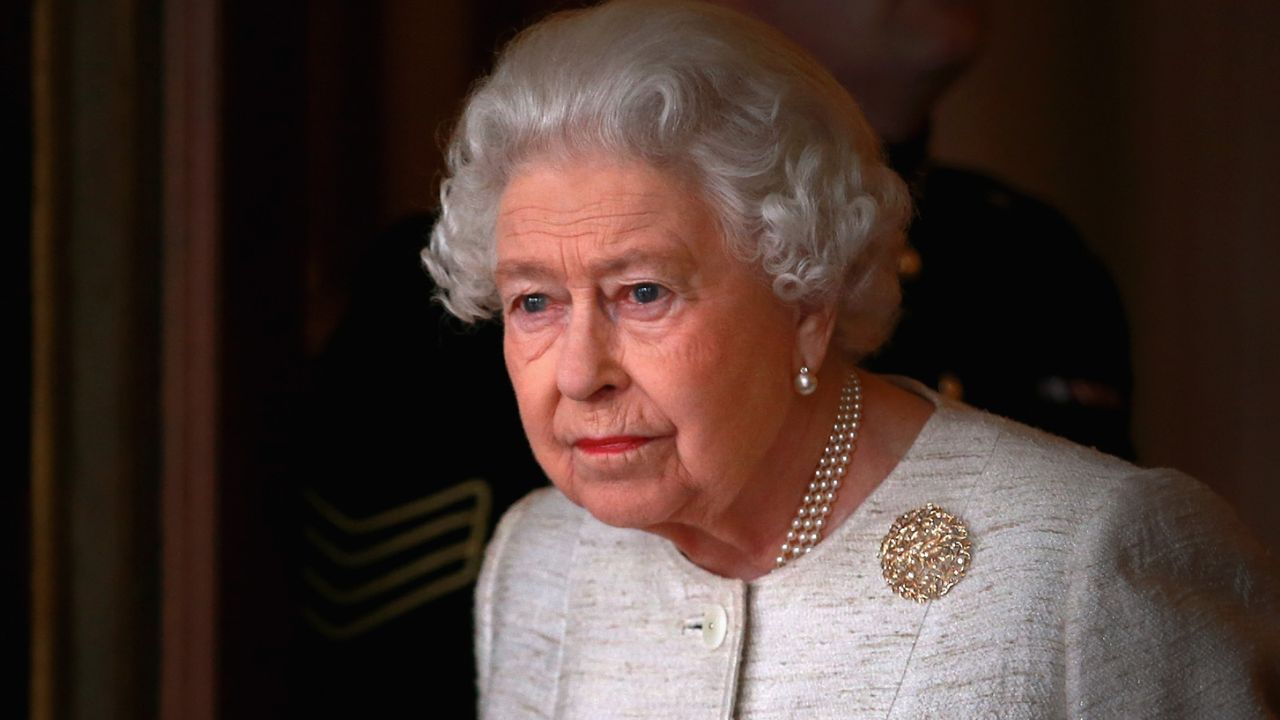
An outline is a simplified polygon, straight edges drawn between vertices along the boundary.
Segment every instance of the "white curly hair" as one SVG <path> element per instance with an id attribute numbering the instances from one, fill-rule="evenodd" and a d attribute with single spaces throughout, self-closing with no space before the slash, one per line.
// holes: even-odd
<path id="1" fill-rule="evenodd" d="M 615 0 L 588 9 L 557 13 L 518 34 L 499 55 L 494 71 L 471 94 L 447 149 L 447 173 L 440 190 L 440 216 L 422 256 L 446 308 L 463 321 L 474 322 L 501 313 L 494 280 L 497 206 L 509 179 L 527 162 L 607 154 L 641 161 L 692 177 L 715 214 L 730 250 L 743 261 L 760 264 L 782 301 L 804 305 L 837 301 L 836 339 L 840 348 L 855 361 L 876 350 L 891 333 L 900 301 L 897 262 L 911 205 L 903 180 L 886 167 L 879 142 L 852 98 L 814 59 L 768 26 L 726 8 L 683 0 Z"/>

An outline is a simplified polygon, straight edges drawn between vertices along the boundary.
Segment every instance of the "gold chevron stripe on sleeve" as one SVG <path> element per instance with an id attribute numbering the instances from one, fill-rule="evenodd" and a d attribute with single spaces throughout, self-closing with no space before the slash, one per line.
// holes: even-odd
<path id="1" fill-rule="evenodd" d="M 314 529 L 308 528 L 305 533 L 306 540 L 327 558 L 336 564 L 346 567 L 358 568 L 381 560 L 452 531 L 473 526 L 478 522 L 483 523 L 488 519 L 473 509 L 465 511 L 452 513 L 406 531 L 388 540 L 368 548 L 355 552 L 350 552 L 343 550 L 327 540 Z"/>
<path id="2" fill-rule="evenodd" d="M 327 601 L 340 605 L 348 605 L 362 602 L 454 562 L 472 558 L 471 550 L 466 543 L 460 543 L 440 549 L 414 561 L 399 567 L 371 581 L 347 590 L 338 589 L 311 570 L 304 571 L 303 579 Z"/>
<path id="3" fill-rule="evenodd" d="M 360 635 L 450 592 L 472 583 L 478 574 L 492 506 L 491 489 L 483 479 L 472 478 L 433 494 L 365 518 L 351 518 L 312 492 L 305 493 L 306 501 L 321 516 L 346 535 L 363 535 L 396 526 L 467 500 L 474 500 L 474 506 L 425 521 L 371 547 L 355 551 L 344 550 L 323 537 L 316 528 L 306 528 L 306 540 L 335 565 L 346 568 L 359 568 L 413 549 L 449 532 L 469 528 L 465 539 L 415 556 L 374 579 L 351 588 L 340 588 L 313 568 L 304 569 L 303 580 L 321 599 L 335 606 L 349 607 L 389 593 L 451 564 L 461 562 L 458 568 L 400 595 L 394 595 L 371 611 L 343 623 L 330 622 L 312 608 L 304 608 L 304 617 L 320 633 L 332 639 L 346 639 Z"/>
<path id="4" fill-rule="evenodd" d="M 310 610 L 304 610 L 304 616 L 311 625 L 322 634 L 334 640 L 345 640 L 364 634 L 441 596 L 464 587 L 474 581 L 479 568 L 479 562 L 466 573 L 457 573 L 443 577 L 416 590 L 348 623 L 342 624 L 331 623 Z"/>
<path id="5" fill-rule="evenodd" d="M 304 499 L 319 515 L 344 532 L 354 536 L 378 531 L 436 511 L 458 502 L 474 498 L 478 506 L 482 508 L 487 519 L 491 502 L 491 492 L 486 482 L 479 478 L 471 478 L 433 494 L 364 518 L 350 518 L 311 490 L 304 492 Z"/>

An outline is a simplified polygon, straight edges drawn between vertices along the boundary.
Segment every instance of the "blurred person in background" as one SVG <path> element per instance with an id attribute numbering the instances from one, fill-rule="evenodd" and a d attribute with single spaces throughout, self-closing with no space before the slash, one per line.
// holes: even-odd
<path id="1" fill-rule="evenodd" d="M 1051 207 L 989 176 L 936 163 L 927 153 L 931 116 L 939 100 L 979 55 L 985 34 L 985 0 L 722 0 L 771 24 L 813 53 L 858 100 L 873 128 L 886 144 L 891 165 L 909 182 L 917 211 L 901 261 L 904 293 L 901 321 L 891 341 L 868 364 L 873 369 L 911 376 L 950 396 L 1121 457 L 1134 458 L 1130 429 L 1132 376 L 1127 324 L 1115 284 L 1067 219 Z"/>

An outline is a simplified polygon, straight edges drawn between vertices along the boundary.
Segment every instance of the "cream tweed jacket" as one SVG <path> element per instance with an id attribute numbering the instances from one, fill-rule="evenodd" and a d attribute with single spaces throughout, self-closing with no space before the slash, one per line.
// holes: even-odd
<path id="1" fill-rule="evenodd" d="M 850 518 L 804 558 L 752 582 L 717 577 L 693 565 L 657 535 L 605 526 L 550 488 L 536 491 L 507 512 L 490 545 L 476 593 L 476 645 L 481 716 L 492 718 L 1276 718 L 1280 603 L 1277 577 L 1221 501 L 1193 480 L 1168 470 L 1146 470 L 933 395 L 937 409 L 899 465 Z M 965 521 L 974 545 L 970 572 L 945 597 L 921 604 L 896 596 L 882 579 L 876 550 L 897 515 L 935 503 Z"/>

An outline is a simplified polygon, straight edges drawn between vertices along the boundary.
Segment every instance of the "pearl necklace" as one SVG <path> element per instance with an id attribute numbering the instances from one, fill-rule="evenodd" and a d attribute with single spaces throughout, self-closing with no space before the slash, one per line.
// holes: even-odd
<path id="1" fill-rule="evenodd" d="M 789 529 L 776 561 L 777 568 L 786 565 L 789 561 L 809 552 L 820 540 L 855 449 L 861 420 L 862 396 L 860 381 L 857 373 L 853 372 L 842 389 L 835 422 L 813 478 Z"/>

